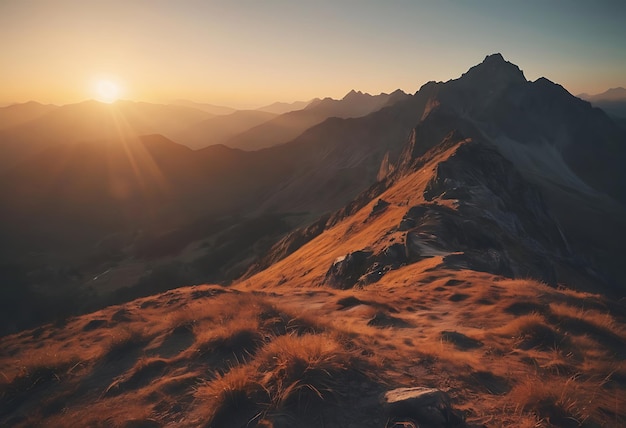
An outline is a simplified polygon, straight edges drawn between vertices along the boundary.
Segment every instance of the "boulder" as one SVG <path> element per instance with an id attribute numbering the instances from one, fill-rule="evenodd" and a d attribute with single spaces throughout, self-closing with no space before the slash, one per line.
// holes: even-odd
<path id="1" fill-rule="evenodd" d="M 399 388 L 386 392 L 381 398 L 383 406 L 390 420 L 395 421 L 409 420 L 432 427 L 459 427 L 464 426 L 463 419 L 460 413 L 452 408 L 449 397 L 446 393 L 438 389 L 421 387 L 412 387 L 408 388 Z"/>
<path id="2" fill-rule="evenodd" d="M 342 289 L 352 288 L 363 274 L 365 274 L 372 263 L 371 259 L 372 251 L 358 250 L 336 259 L 327 272 L 325 278 L 325 283 L 332 287 Z"/>

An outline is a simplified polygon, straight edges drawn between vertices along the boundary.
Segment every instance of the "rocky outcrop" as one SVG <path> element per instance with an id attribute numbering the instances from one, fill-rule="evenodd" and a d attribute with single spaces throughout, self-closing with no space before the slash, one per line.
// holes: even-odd
<path id="1" fill-rule="evenodd" d="M 360 250 L 345 255 L 336 259 L 327 272 L 325 278 L 325 283 L 333 288 L 346 289 L 353 287 L 358 281 L 361 276 L 366 273 L 372 262 L 371 259 L 372 251 Z"/>
<path id="2" fill-rule="evenodd" d="M 334 288 L 347 289 L 356 286 L 364 286 L 378 281 L 388 272 L 392 270 L 397 269 L 408 262 L 406 246 L 402 243 L 395 243 L 385 248 L 377 254 L 367 250 L 361 250 L 353 252 L 341 257 L 337 258 L 330 267 L 325 276 L 325 283 Z"/>

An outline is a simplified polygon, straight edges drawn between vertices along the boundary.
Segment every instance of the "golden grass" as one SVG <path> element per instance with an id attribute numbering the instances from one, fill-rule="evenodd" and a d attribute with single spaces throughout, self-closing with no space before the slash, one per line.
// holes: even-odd
<path id="1" fill-rule="evenodd" d="M 382 390 L 402 386 L 428 386 L 450 391 L 456 406 L 468 410 L 469 420 L 491 426 L 547 427 L 559 417 L 600 426 L 625 426 L 624 415 L 626 369 L 615 353 L 614 341 L 623 335 L 623 325 L 617 316 L 603 313 L 599 304 L 585 310 L 573 305 L 585 296 L 571 291 L 561 300 L 561 292 L 530 281 L 495 280 L 486 274 L 448 273 L 435 276 L 414 266 L 388 274 L 393 287 L 381 282 L 361 290 L 340 291 L 314 288 L 305 291 L 288 287 L 275 294 L 229 291 L 197 297 L 211 287 L 199 287 L 150 298 L 156 303 L 141 309 L 142 300 L 127 305 L 133 312 L 132 319 L 84 332 L 87 317 L 70 322 L 64 329 L 50 330 L 42 346 L 28 335 L 5 339 L 12 358 L 3 356 L 1 382 L 9 383 L 28 371 L 36 374 L 39 366 L 53 367 L 45 374 L 52 388 L 39 388 L 35 391 L 63 404 L 63 411 L 45 417 L 45 401 L 28 418 L 30 425 L 67 426 L 74 424 L 123 426 L 129 419 L 155 421 L 163 425 L 200 426 L 232 426 L 261 425 L 316 426 L 309 420 L 325 409 L 359 403 L 365 391 L 374 402 Z M 381 310 L 408 321 L 408 328 L 378 327 L 366 325 L 374 312 Z M 471 285 L 470 294 L 493 301 L 489 308 L 470 299 L 462 303 L 447 301 L 446 295 Z M 442 338 L 441 331 L 454 331 L 484 343 L 480 346 L 465 348 Z M 541 313 L 514 313 L 503 310 L 518 302 L 535 302 Z M 336 302 L 347 295 L 356 297 L 365 304 L 342 309 Z M 89 398 L 71 395 L 73 390 L 84 381 L 90 384 Z M 98 312 L 98 319 L 110 319 L 119 306 Z M 461 281 L 459 285 L 446 286 L 450 278 Z M 338 420 L 324 417 L 328 427 Z M 165 302 L 177 298 L 175 309 Z M 22 388 L 27 394 L 32 383 Z"/>
<path id="2" fill-rule="evenodd" d="M 337 385 L 337 376 L 352 366 L 354 355 L 345 349 L 333 338 L 325 334 L 320 335 L 307 335 L 299 336 L 293 335 L 281 336 L 266 345 L 261 351 L 258 357 L 259 365 L 259 371 L 263 373 L 263 384 L 273 392 L 273 401 L 277 408 L 294 397 L 310 396 L 309 392 L 321 399 L 325 398 L 334 392 Z"/>
<path id="3" fill-rule="evenodd" d="M 209 408 L 208 414 L 209 426 L 217 426 L 233 422 L 230 418 L 236 417 L 237 412 L 246 414 L 248 418 L 261 418 L 270 412 L 286 412 L 305 413 L 324 400 L 337 398 L 334 394 L 341 394 L 341 375 L 351 370 L 355 370 L 355 356 L 334 338 L 327 334 L 290 334 L 273 338 L 258 351 L 253 360 L 235 367 L 200 386 L 196 394 L 198 400 L 206 402 Z"/>
<path id="4" fill-rule="evenodd" d="M 618 323 L 612 315 L 597 310 L 589 309 L 585 309 L 581 307 L 574 307 L 566 304 L 553 302 L 549 304 L 550 311 L 557 319 L 566 321 L 571 320 L 578 320 L 582 321 L 595 330 L 603 330 L 619 336 L 626 341 L 626 328 Z"/>
<path id="5" fill-rule="evenodd" d="M 533 376 L 518 383 L 507 396 L 507 398 L 517 414 L 528 413 L 534 414 L 541 420 L 545 420 L 555 425 L 560 426 L 566 423 L 581 425 L 587 422 L 609 426 L 615 422 L 625 422 L 624 414 L 616 414 L 609 416 L 601 409 L 610 401 L 607 391 L 603 389 L 604 379 L 582 379 L 578 376 L 545 378 Z"/>

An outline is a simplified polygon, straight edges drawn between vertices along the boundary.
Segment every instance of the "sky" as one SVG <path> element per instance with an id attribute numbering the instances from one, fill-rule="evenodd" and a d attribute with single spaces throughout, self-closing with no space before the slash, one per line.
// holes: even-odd
<path id="1" fill-rule="evenodd" d="M 530 81 L 543 76 L 562 85 L 572 93 L 600 93 L 611 87 L 626 86 L 626 1 L 552 0 L 443 0 L 423 1 L 319 0 L 313 1 L 283 0 L 0 0 L 0 104 L 29 101 L 62 104 L 96 98 L 96 86 L 107 80 L 118 86 L 122 98 L 161 103 L 181 98 L 237 107 L 253 107 L 277 101 L 309 100 L 315 97 L 340 98 L 352 89 L 371 93 L 390 92 L 398 88 L 414 94 L 428 80 L 445 81 L 457 77 L 495 51 L 521 68 Z"/>

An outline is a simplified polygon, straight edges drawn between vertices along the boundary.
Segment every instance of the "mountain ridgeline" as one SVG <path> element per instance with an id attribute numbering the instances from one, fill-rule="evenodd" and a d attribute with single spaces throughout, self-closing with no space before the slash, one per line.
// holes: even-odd
<path id="1" fill-rule="evenodd" d="M 626 173 L 626 132 L 602 111 L 543 77 L 530 83 L 519 68 L 495 53 L 454 81 L 428 83 L 412 96 L 399 91 L 375 96 L 352 91 L 341 100 L 315 100 L 302 109 L 275 116 L 273 112 L 233 112 L 247 117 L 249 130 L 233 129 L 219 136 L 225 143 L 193 150 L 161 135 L 114 134 L 110 125 L 82 122 L 81 128 L 52 120 L 42 107 L 35 128 L 2 130 L 0 150 L 11 155 L 2 162 L 0 232 L 5 272 L 24 272 L 20 279 L 38 289 L 46 289 L 46 277 L 63 269 L 59 282 L 66 280 L 82 291 L 93 285 L 98 272 L 121 276 L 133 266 L 143 272 L 177 264 L 169 287 L 210 281 L 227 282 L 246 272 L 249 276 L 271 266 L 393 188 L 412 199 L 407 177 L 423 172 L 428 182 L 415 206 L 407 206 L 406 221 L 393 230 L 406 233 L 400 246 L 362 254 L 358 266 L 329 268 L 330 282 L 347 287 L 377 277 L 395 267 L 436 254 L 445 254 L 446 267 L 480 270 L 513 278 L 532 277 L 553 285 L 563 282 L 581 289 L 597 289 L 624 296 L 622 258 L 626 249 Z M 176 106 L 150 117 L 137 116 L 135 128 L 151 131 L 167 115 L 169 136 L 182 135 L 190 129 L 217 129 L 216 118 L 206 111 L 187 115 L 189 107 Z M 117 300 L 155 292 L 146 276 L 130 276 L 121 281 L 129 287 Z M 352 284 L 342 282 L 341 273 L 347 269 L 359 273 Z M 52 141 L 45 136 L 58 126 L 64 130 L 63 138 Z M 99 135 L 97 142 L 72 137 L 73 128 L 80 135 Z M 177 126 L 173 114 L 185 115 L 185 126 Z M 103 299 L 108 290 L 97 290 L 90 299 Z M 62 118 L 63 106 L 51 111 Z M 141 283 L 142 291 L 127 291 Z"/>

